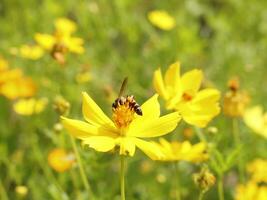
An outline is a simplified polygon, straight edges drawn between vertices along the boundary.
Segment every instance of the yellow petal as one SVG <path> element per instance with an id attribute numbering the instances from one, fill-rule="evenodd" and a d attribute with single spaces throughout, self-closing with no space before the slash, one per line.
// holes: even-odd
<path id="1" fill-rule="evenodd" d="M 176 127 L 181 118 L 178 112 L 174 112 L 172 113 L 153 120 L 144 122 L 143 124 L 131 124 L 129 131 L 127 133 L 128 136 L 143 137 L 143 138 L 156 137 L 164 135 L 174 130 Z"/>
<path id="2" fill-rule="evenodd" d="M 167 95 L 168 95 L 166 90 L 164 84 L 161 71 L 162 70 L 158 69 L 154 72 L 153 83 L 154 87 L 157 93 L 165 99 L 169 98 L 168 97 Z"/>
<path id="3" fill-rule="evenodd" d="M 195 69 L 196 70 L 192 70 L 184 74 L 181 78 L 181 82 L 183 89 L 183 91 L 190 92 L 190 94 L 194 95 L 199 89 L 200 88 L 203 77 L 203 74 L 201 70 Z"/>
<path id="4" fill-rule="evenodd" d="M 82 139 L 86 139 L 91 136 L 108 136 L 112 137 L 116 135 L 111 131 L 102 127 L 91 125 L 85 122 L 78 120 L 74 120 L 63 117 L 61 117 L 62 124 L 63 124 L 66 129 L 70 132 L 70 134 L 77 138 Z"/>
<path id="5" fill-rule="evenodd" d="M 86 92 L 84 92 L 82 93 L 83 97 L 83 104 L 82 109 L 85 120 L 94 125 L 102 125 L 109 128 L 113 128 L 115 132 L 115 129 L 116 131 L 114 123 L 107 117 L 101 109 Z"/>
<path id="6" fill-rule="evenodd" d="M 164 156 L 159 147 L 152 142 L 145 141 L 141 139 L 135 138 L 135 142 L 136 146 L 140 149 L 149 157 L 153 160 L 157 160 L 162 158 Z"/>
<path id="7" fill-rule="evenodd" d="M 181 114 L 183 119 L 188 123 L 200 127 L 204 127 L 216 116 L 220 113 L 220 109 L 219 104 L 220 93 L 218 90 L 214 89 L 204 89 L 196 94 L 195 98 L 190 102 L 189 103 L 181 104 L 176 107 L 176 109 L 180 111 Z"/>
<path id="8" fill-rule="evenodd" d="M 115 146 L 115 139 L 111 137 L 103 136 L 91 136 L 83 140 L 83 145 L 87 145 L 91 148 L 95 149 L 97 151 L 102 152 L 106 152 L 112 150 Z"/>
<path id="9" fill-rule="evenodd" d="M 84 50 L 83 43 L 84 43 L 83 39 L 75 37 L 70 37 L 66 44 L 67 48 L 68 46 L 69 51 L 75 53 L 80 54 L 84 53 L 85 49 Z"/>
<path id="10" fill-rule="evenodd" d="M 120 146 L 120 155 L 128 155 L 133 156 L 135 152 L 135 142 L 134 138 L 128 137 L 121 137 L 116 139 L 116 143 Z"/>
<path id="11" fill-rule="evenodd" d="M 44 52 L 44 51 L 40 46 L 34 45 L 35 46 L 28 45 L 24 45 L 20 47 L 20 53 L 21 57 L 30 59 L 35 60 L 36 60 L 43 56 Z"/>
<path id="12" fill-rule="evenodd" d="M 174 28 L 175 24 L 175 19 L 166 12 L 167 11 L 161 10 L 156 10 L 148 13 L 148 18 L 151 23 L 155 26 L 163 30 L 169 31 L 170 30 Z"/>
<path id="13" fill-rule="evenodd" d="M 266 137 L 267 139 L 267 130 L 265 120 L 266 120 L 263 113 L 263 109 L 262 106 L 254 106 L 254 107 L 247 109 L 244 114 L 244 121 L 249 128 L 251 128 L 254 132 Z"/>
<path id="14" fill-rule="evenodd" d="M 59 18 L 55 21 L 54 25 L 55 23 L 56 32 L 58 33 L 65 34 L 63 35 L 67 34 L 67 35 L 71 34 L 76 31 L 76 24 L 72 21 L 66 18 Z"/>
<path id="15" fill-rule="evenodd" d="M 166 85 L 165 86 L 169 94 L 169 95 L 174 96 L 176 92 L 180 89 L 180 63 L 178 62 L 174 62 L 176 63 L 171 64 L 165 74 L 164 79 Z"/>
<path id="16" fill-rule="evenodd" d="M 35 39 L 38 44 L 42 47 L 47 50 L 51 50 L 53 47 L 56 41 L 54 36 L 48 34 L 44 34 L 39 33 L 35 34 Z"/>

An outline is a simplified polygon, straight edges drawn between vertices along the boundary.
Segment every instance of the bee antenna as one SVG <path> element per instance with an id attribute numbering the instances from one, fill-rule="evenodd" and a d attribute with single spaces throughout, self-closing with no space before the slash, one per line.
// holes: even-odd
<path id="1" fill-rule="evenodd" d="M 122 96 L 122 95 L 124 91 L 128 81 L 128 77 L 125 77 L 122 83 L 120 90 L 118 97 L 119 95 L 119 97 Z"/>

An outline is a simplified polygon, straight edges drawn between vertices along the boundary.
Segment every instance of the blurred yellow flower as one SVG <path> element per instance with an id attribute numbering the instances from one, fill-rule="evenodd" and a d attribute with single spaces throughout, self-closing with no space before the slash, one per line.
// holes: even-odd
<path id="1" fill-rule="evenodd" d="M 36 86 L 32 80 L 31 78 L 25 77 L 23 75 L 22 71 L 19 69 L 14 69 L 10 70 L 6 70 L 0 73 L 0 94 L 10 99 L 15 99 L 19 97 L 29 97 L 33 96 L 36 92 Z"/>
<path id="2" fill-rule="evenodd" d="M 220 113 L 219 101 L 220 97 L 220 93 L 218 90 L 209 88 L 210 89 L 204 89 L 199 91 L 203 77 L 202 71 L 197 69 L 192 70 L 186 73 L 180 77 L 180 64 L 181 63 L 177 62 L 169 66 L 169 67 L 165 74 L 164 80 L 160 69 L 157 69 L 154 73 L 154 77 L 153 81 L 156 92 L 165 99 L 166 103 L 166 107 L 169 111 L 173 109 L 179 111 L 182 117 L 187 123 L 201 127 L 205 127 L 214 117 Z"/>
<path id="3" fill-rule="evenodd" d="M 28 188 L 26 186 L 20 185 L 18 186 L 16 186 L 15 189 L 16 193 L 20 196 L 23 197 L 27 195 L 28 193 Z"/>
<path id="4" fill-rule="evenodd" d="M 58 61 L 59 63 L 64 64 L 65 60 L 65 59 L 64 55 L 68 52 L 77 53 L 75 54 L 80 54 L 84 53 L 84 49 L 83 44 L 84 42 L 82 38 L 74 37 L 72 37 L 72 33 L 76 31 L 76 24 L 72 21 L 68 19 L 64 18 L 60 18 L 55 21 L 55 27 L 56 29 L 53 35 L 39 33 L 35 34 L 35 39 L 38 44 L 43 48 L 51 53 L 52 57 Z"/>
<path id="5" fill-rule="evenodd" d="M 33 59 L 31 60 L 36 60 L 42 57 L 44 53 L 43 49 L 39 46 L 35 45 L 24 45 L 20 47 L 20 56 L 24 58 Z"/>
<path id="6" fill-rule="evenodd" d="M 133 156 L 135 152 L 136 146 L 142 150 L 147 155 L 152 158 L 159 158 L 163 156 L 161 152 L 154 143 L 146 141 L 139 138 L 150 138 L 164 135 L 174 130 L 180 120 L 180 116 L 177 111 L 160 117 L 160 107 L 158 101 L 158 95 L 154 95 L 144 103 L 141 107 L 143 114 L 142 116 L 136 114 L 127 100 L 125 103 L 120 104 L 115 108 L 113 108 L 113 115 L 112 120 L 105 115 L 101 109 L 91 98 L 87 93 L 83 93 L 83 108 L 82 108 L 84 117 L 87 122 L 70 119 L 62 117 L 62 122 L 65 128 L 75 137 L 82 140 L 84 145 L 87 145 L 97 151 L 104 152 L 108 152 L 118 146 L 120 155 L 128 155 Z"/>
<path id="7" fill-rule="evenodd" d="M 166 31 L 173 29 L 175 26 L 175 19 L 165 11 L 161 10 L 156 10 L 148 13 L 148 18 L 151 23 L 155 26 L 163 30 L 167 30 Z"/>
<path id="8" fill-rule="evenodd" d="M 238 185 L 236 192 L 235 199 L 236 200 L 266 200 L 267 198 L 267 186 L 263 184 L 259 184 L 253 181 L 249 181 L 249 182 L 243 185 Z"/>
<path id="9" fill-rule="evenodd" d="M 246 110 L 243 117 L 244 117 L 244 121 L 249 128 L 250 128 L 256 133 L 266 138 L 267 138 L 267 113 L 263 113 L 263 109 L 262 107 L 258 105 L 251 108 L 246 109 Z"/>
<path id="10" fill-rule="evenodd" d="M 245 91 L 240 91 L 239 88 L 239 82 L 237 78 L 234 78 L 230 80 L 228 84 L 229 89 L 224 96 L 223 109 L 225 115 L 232 117 L 242 117 L 248 104 L 250 100 L 249 96 L 248 95 Z"/>
<path id="11" fill-rule="evenodd" d="M 48 100 L 46 98 L 34 99 L 36 98 L 31 98 L 29 99 L 21 99 L 14 103 L 13 108 L 16 113 L 20 115 L 24 115 L 27 116 L 40 113 L 44 110 L 47 104 Z"/>
<path id="12" fill-rule="evenodd" d="M 181 142 L 175 141 L 169 142 L 163 138 L 159 138 L 159 143 L 154 143 L 157 145 L 164 155 L 165 156 L 160 159 L 153 158 L 155 159 L 153 160 L 170 161 L 177 161 L 181 160 L 195 163 L 197 162 L 201 162 L 208 159 L 208 155 L 206 151 L 207 147 L 205 143 L 201 142 L 197 144 L 193 145 L 188 141 Z"/>
<path id="13" fill-rule="evenodd" d="M 75 157 L 73 153 L 67 153 L 64 149 L 58 148 L 51 150 L 48 155 L 48 162 L 51 168 L 58 172 L 64 172 L 70 169 L 72 169 L 71 168 L 75 162 Z"/>
<path id="14" fill-rule="evenodd" d="M 251 176 L 251 180 L 252 180 L 259 183 L 263 182 L 267 183 L 267 160 L 259 159 L 257 159 L 247 165 L 247 170 Z"/>

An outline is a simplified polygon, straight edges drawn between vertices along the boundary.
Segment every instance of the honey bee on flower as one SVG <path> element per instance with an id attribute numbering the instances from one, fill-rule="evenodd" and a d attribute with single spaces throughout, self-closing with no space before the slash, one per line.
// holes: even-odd
<path id="1" fill-rule="evenodd" d="M 154 72 L 154 77 L 153 81 L 156 92 L 164 99 L 166 103 L 165 105 L 168 110 L 174 110 L 178 111 L 181 115 L 185 122 L 200 127 L 205 127 L 214 117 L 220 113 L 219 101 L 220 97 L 220 93 L 217 89 L 209 88 L 200 90 L 201 84 L 203 78 L 203 74 L 201 70 L 195 69 L 185 73 L 184 75 L 180 76 L 180 64 L 181 63 L 177 62 L 169 66 L 163 79 L 161 71 L 162 70 L 158 69 Z"/>
<path id="2" fill-rule="evenodd" d="M 66 129 L 75 137 L 82 140 L 84 145 L 87 145 L 97 151 L 104 152 L 110 151 L 117 147 L 119 148 L 119 155 L 128 155 L 133 156 L 135 152 L 136 147 L 140 148 L 148 156 L 153 159 L 162 157 L 163 155 L 159 148 L 152 142 L 146 141 L 143 139 L 156 137 L 164 135 L 174 130 L 180 120 L 180 116 L 178 112 L 174 112 L 160 117 L 160 107 L 158 101 L 158 95 L 154 95 L 149 99 L 139 108 L 136 103 L 132 101 L 134 97 L 124 98 L 121 103 L 121 98 L 119 98 L 118 102 L 113 105 L 113 112 L 112 119 L 106 116 L 102 110 L 85 91 L 83 94 L 83 108 L 82 108 L 84 117 L 87 122 L 62 117 L 62 122 Z"/>
<path id="3" fill-rule="evenodd" d="M 55 24 L 55 31 L 52 35 L 48 34 L 39 33 L 35 34 L 35 39 L 38 45 L 40 45 L 44 50 L 48 51 L 51 55 L 58 63 L 63 64 L 65 63 L 65 55 L 69 52 L 77 54 L 81 54 L 84 53 L 84 49 L 83 44 L 84 42 L 82 38 L 72 36 L 72 35 L 77 29 L 75 22 L 72 21 L 66 18 L 60 18 L 55 21 L 54 26 Z"/>

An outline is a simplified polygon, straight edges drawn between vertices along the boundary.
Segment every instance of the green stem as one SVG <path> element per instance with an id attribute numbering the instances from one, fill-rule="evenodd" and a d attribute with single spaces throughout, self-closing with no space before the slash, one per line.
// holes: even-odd
<path id="1" fill-rule="evenodd" d="M 241 143 L 239 131 L 239 127 L 238 120 L 237 118 L 233 118 L 232 123 L 232 130 L 234 139 L 235 147 L 236 148 L 238 148 L 239 147 Z M 242 165 L 242 159 L 240 155 L 238 155 L 238 169 L 240 181 L 243 183 L 244 181 L 244 173 Z"/>
<path id="2" fill-rule="evenodd" d="M 223 181 L 223 177 L 221 176 L 219 176 L 218 183 L 218 190 L 219 200 L 224 200 L 224 194 Z"/>
<path id="3" fill-rule="evenodd" d="M 71 141 L 72 145 L 75 155 L 76 158 L 78 163 L 80 174 L 81 177 L 83 182 L 84 186 L 88 193 L 92 198 L 93 200 L 93 194 L 91 190 L 91 188 L 86 176 L 82 161 L 78 150 L 74 139 L 73 136 L 69 136 L 71 137 Z"/>
<path id="4" fill-rule="evenodd" d="M 0 194 L 1 199 L 6 200 L 8 200 L 9 199 L 7 195 L 7 193 L 0 179 L 0 192 L 1 196 Z"/>
<path id="5" fill-rule="evenodd" d="M 120 172 L 121 170 L 120 177 L 121 193 L 121 200 L 125 200 L 125 157 L 123 156 L 121 156 L 120 163 L 121 166 L 119 167 L 121 167 Z"/>
<path id="6" fill-rule="evenodd" d="M 175 195 L 175 199 L 177 200 L 181 200 L 180 187 L 179 181 L 178 168 L 178 163 L 176 162 L 173 163 L 174 169 L 174 183 Z"/>
<path id="7" fill-rule="evenodd" d="M 205 191 L 202 190 L 199 195 L 198 200 L 203 200 L 204 198 Z"/>

